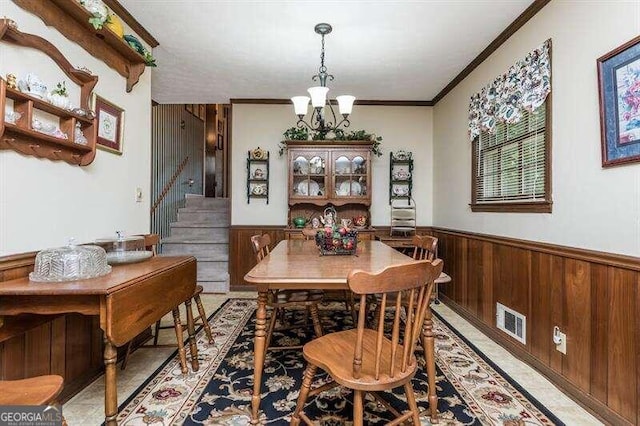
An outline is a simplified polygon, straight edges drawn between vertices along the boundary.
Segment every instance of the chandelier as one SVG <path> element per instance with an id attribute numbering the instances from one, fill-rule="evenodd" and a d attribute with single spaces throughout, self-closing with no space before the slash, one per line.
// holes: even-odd
<path id="1" fill-rule="evenodd" d="M 316 132 L 322 140 L 330 132 L 335 132 L 340 126 L 349 127 L 350 123 L 348 117 L 352 110 L 355 97 L 350 95 L 337 96 L 336 98 L 342 119 L 338 122 L 338 119 L 333 108 L 331 100 L 326 99 L 329 89 L 326 85 L 327 80 L 332 81 L 334 76 L 327 73 L 327 69 L 324 62 L 325 58 L 325 35 L 331 33 L 332 29 L 331 25 L 326 23 L 318 23 L 314 29 L 317 34 L 321 35 L 322 39 L 320 59 L 320 66 L 317 74 L 312 77 L 312 81 L 318 81 L 319 85 L 308 89 L 309 96 L 295 96 L 290 99 L 294 105 L 294 109 L 295 113 L 298 117 L 297 127 L 301 128 L 306 127 L 310 130 Z M 309 101 L 311 101 L 313 110 L 309 123 L 303 119 L 307 113 Z"/>

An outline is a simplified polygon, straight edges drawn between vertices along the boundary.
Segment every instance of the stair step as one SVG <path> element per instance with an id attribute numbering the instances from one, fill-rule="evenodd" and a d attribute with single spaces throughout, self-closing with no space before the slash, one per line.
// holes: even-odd
<path id="1" fill-rule="evenodd" d="M 218 207 L 186 207 L 180 208 L 179 207 L 178 212 L 198 212 L 202 211 L 207 212 L 228 212 L 229 210 L 229 206 L 220 206 Z"/>
<path id="2" fill-rule="evenodd" d="M 211 198 L 205 197 L 199 196 L 201 197 L 186 197 L 186 207 L 203 207 L 207 208 L 212 207 L 216 208 L 221 207 L 227 207 L 231 204 L 228 198 Z"/>
<path id="3" fill-rule="evenodd" d="M 228 228 L 224 227 L 211 226 L 209 227 L 184 227 L 179 224 L 171 227 L 171 236 L 167 238 L 163 239 L 163 241 L 175 242 L 196 240 L 199 241 L 208 240 L 212 242 L 229 242 L 229 237 Z"/>
<path id="4" fill-rule="evenodd" d="M 228 271 L 228 261 L 208 261 L 198 260 L 197 265 L 197 277 L 198 281 L 219 281 L 228 279 L 229 276 Z"/>
<path id="5" fill-rule="evenodd" d="M 163 239 L 162 244 L 162 253 L 166 255 L 190 255 L 194 256 L 198 259 L 208 258 L 207 259 L 223 261 L 224 260 L 228 260 L 229 248 L 227 243 L 219 243 L 203 241 L 181 242 L 166 242 Z"/>
<path id="6" fill-rule="evenodd" d="M 171 228 L 177 227 L 184 228 L 191 228 L 189 227 L 196 228 L 228 228 L 227 224 L 214 223 L 210 222 L 192 221 L 182 221 L 178 222 L 171 222 L 170 225 Z"/>
<path id="7" fill-rule="evenodd" d="M 230 215 L 228 211 L 195 210 L 187 210 L 179 209 L 178 214 L 178 222 L 208 222 L 222 225 L 229 226 L 230 222 Z"/>

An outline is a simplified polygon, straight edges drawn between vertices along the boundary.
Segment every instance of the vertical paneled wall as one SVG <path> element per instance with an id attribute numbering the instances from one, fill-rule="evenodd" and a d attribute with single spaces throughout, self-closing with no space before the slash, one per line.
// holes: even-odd
<path id="1" fill-rule="evenodd" d="M 184 105 L 155 105 L 152 110 L 152 146 L 151 207 L 158 203 L 156 208 L 151 212 L 151 232 L 159 234 L 161 238 L 169 236 L 169 223 L 177 221 L 177 209 L 184 206 L 185 193 L 203 194 L 204 130 L 204 122 L 200 119 L 186 110 Z M 171 181 L 184 162 L 183 168 L 171 185 Z"/>
<path id="2" fill-rule="evenodd" d="M 513 239 L 436 228 L 433 233 L 439 240 L 439 256 L 444 259 L 446 272 L 452 276 L 452 282 L 439 288 L 444 301 L 516 355 L 541 371 L 575 398 L 591 408 L 611 424 L 639 424 L 640 414 L 640 258 Z M 522 344 L 495 328 L 496 302 L 523 313 L 527 319 L 526 344 Z M 567 354 L 557 351 L 552 339 L 554 325 L 567 335 Z"/>

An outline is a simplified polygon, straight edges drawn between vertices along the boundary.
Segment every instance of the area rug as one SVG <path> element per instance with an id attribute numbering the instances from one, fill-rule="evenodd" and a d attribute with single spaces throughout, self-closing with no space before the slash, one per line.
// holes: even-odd
<path id="1" fill-rule="evenodd" d="M 253 338 L 256 302 L 252 299 L 229 299 L 209 320 L 214 333 L 215 344 L 209 346 L 202 330 L 197 331 L 200 367 L 198 372 L 182 375 L 176 353 L 172 356 L 119 408 L 118 423 L 122 425 L 245 425 L 249 423 L 250 405 L 253 383 Z M 563 425 L 559 420 L 440 318 L 435 318 L 438 410 L 441 425 Z M 296 403 L 305 363 L 300 350 L 268 351 L 263 374 L 263 394 L 261 406 L 261 425 L 287 425 Z M 352 392 L 339 387 L 320 394 L 308 402 L 304 412 L 321 425 L 352 425 Z M 326 332 L 353 326 L 350 316 L 333 305 L 322 306 L 322 322 Z M 383 404 L 371 399 L 365 402 L 365 425 L 378 425 L 388 423 L 390 414 Z M 278 345 L 303 343 L 313 337 L 312 326 L 275 334 L 274 339 Z M 423 357 L 419 354 L 421 366 L 413 381 L 418 403 L 422 411 L 427 411 L 427 378 L 423 370 Z M 404 394 L 400 388 L 397 392 L 384 392 L 384 399 L 398 410 L 405 410 L 407 406 Z M 313 387 L 329 381 L 325 373 L 316 375 Z M 431 424 L 426 414 L 420 418 L 423 425 Z M 349 362 L 351 354 L 345 354 L 345 362 Z"/>

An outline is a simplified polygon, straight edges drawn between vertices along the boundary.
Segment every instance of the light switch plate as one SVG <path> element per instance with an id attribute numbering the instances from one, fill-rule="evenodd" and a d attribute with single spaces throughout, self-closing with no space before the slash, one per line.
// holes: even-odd
<path id="1" fill-rule="evenodd" d="M 142 202 L 143 198 L 143 196 L 142 189 L 138 187 L 137 189 L 136 187 L 135 197 L 135 201 L 138 202 Z"/>

